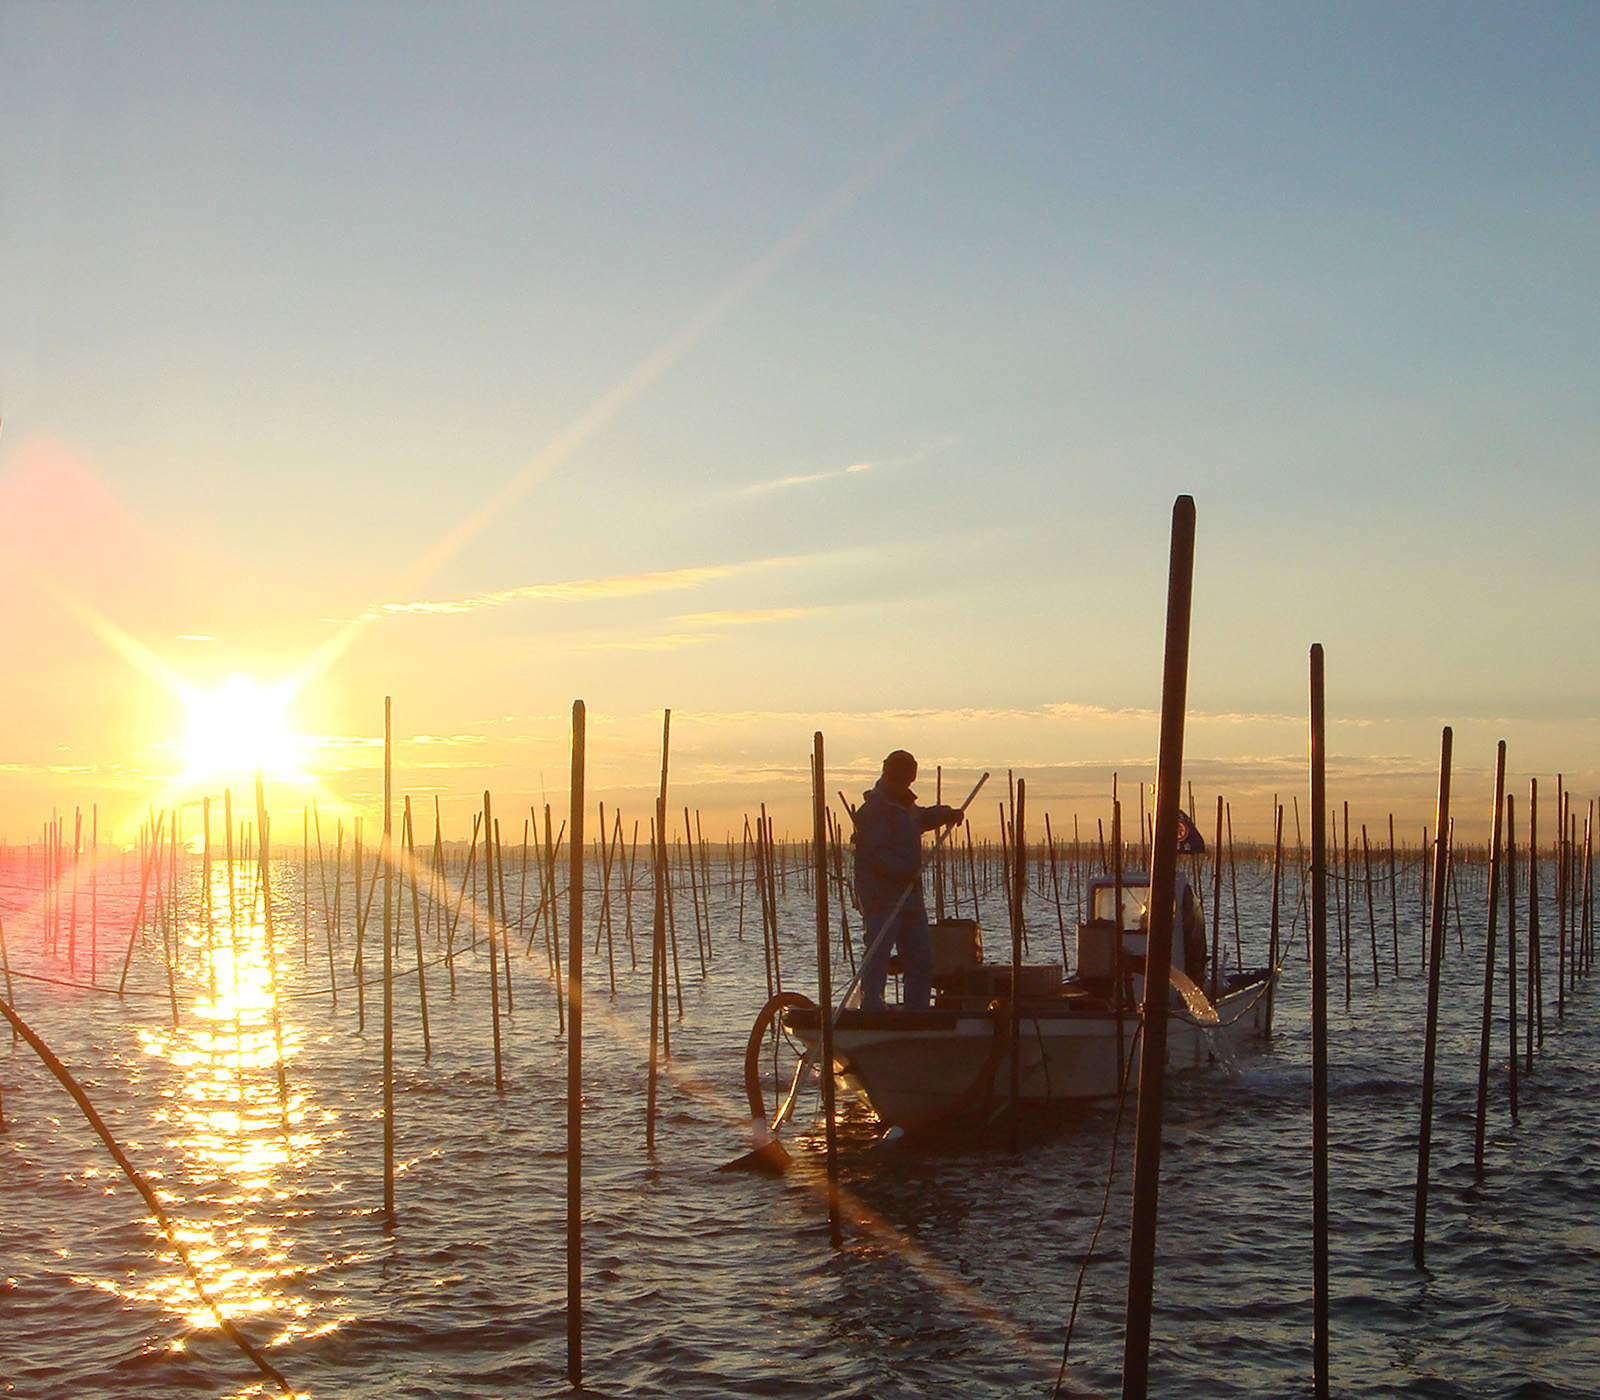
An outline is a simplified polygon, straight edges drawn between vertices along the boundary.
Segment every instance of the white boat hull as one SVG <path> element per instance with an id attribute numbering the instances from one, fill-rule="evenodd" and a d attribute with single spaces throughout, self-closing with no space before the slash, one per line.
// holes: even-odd
<path id="1" fill-rule="evenodd" d="M 884 1126 L 920 1126 L 1005 1102 L 1011 1094 L 1010 1012 L 1001 1010 L 842 1012 L 834 1029 L 834 1069 L 862 1091 Z M 1078 1004 L 1068 996 L 1058 1006 L 1025 1004 L 1020 1018 L 1018 1102 L 1024 1106 L 1043 1106 L 1116 1096 L 1126 1074 L 1136 1084 L 1139 1054 L 1139 1015 L 1130 1008 L 1119 1016 L 1108 1009 Z M 1176 1006 L 1168 1017 L 1168 1071 L 1180 1073 L 1229 1056 L 1266 1031 L 1270 978 L 1225 993 L 1216 1006 L 1218 1025 L 1203 1025 Z M 784 1016 L 789 1029 L 810 1049 L 816 1047 L 818 1023 L 814 1012 Z"/>

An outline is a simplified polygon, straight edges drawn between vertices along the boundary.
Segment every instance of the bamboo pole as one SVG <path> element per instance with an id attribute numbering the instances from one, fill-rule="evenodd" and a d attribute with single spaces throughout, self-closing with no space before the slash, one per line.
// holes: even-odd
<path id="1" fill-rule="evenodd" d="M 511 922 L 504 875 L 503 848 L 499 823 L 496 817 L 493 829 L 493 842 L 495 850 L 494 875 L 497 884 L 498 904 L 502 926 L 501 952 L 507 1015 L 514 1014 L 514 1000 L 509 949 L 511 942 Z M 557 957 L 559 965 L 559 941 L 557 947 Z"/>
<path id="2" fill-rule="evenodd" d="M 1282 878 L 1284 809 L 1275 796 L 1274 847 L 1272 871 L 1269 941 L 1269 965 L 1271 976 L 1268 984 L 1265 1027 L 1266 1034 L 1270 1037 L 1272 1033 L 1276 986 L 1280 955 L 1280 901 Z"/>
<path id="3" fill-rule="evenodd" d="M 664 840 L 661 834 L 666 811 L 671 708 L 664 711 L 660 778 L 652 840 L 652 858 L 654 870 L 654 906 L 651 959 L 649 1059 L 647 1073 L 646 1124 L 646 1151 L 654 1152 L 658 1086 L 658 1055 L 665 1052 L 665 941 L 666 919 L 662 848 Z"/>
<path id="4" fill-rule="evenodd" d="M 1223 845 L 1224 799 L 1219 793 L 1216 803 L 1216 833 L 1213 851 L 1212 910 L 1210 960 L 1210 999 L 1214 1003 L 1219 999 L 1221 983 L 1220 909 L 1224 850 Z M 1120 909 L 1116 916 L 1120 924 Z"/>
<path id="5" fill-rule="evenodd" d="M 1156 830 L 1151 876 L 1151 919 L 1148 933 L 1143 1039 L 1140 1072 L 1124 1347 L 1123 1400 L 1144 1400 L 1148 1389 L 1148 1363 L 1152 1316 L 1167 1034 L 1167 1012 L 1176 889 L 1178 804 L 1181 788 L 1193 570 L 1195 514 L 1192 498 L 1181 495 L 1173 506 L 1158 767 Z"/>
<path id="6" fill-rule="evenodd" d="M 484 885 L 486 893 L 486 905 L 494 1062 L 496 1093 L 503 1095 L 505 1091 L 503 1072 L 496 939 L 496 915 L 494 870 L 498 854 L 495 848 L 491 798 L 489 790 L 483 792 L 482 828 L 484 833 Z"/>
<path id="7" fill-rule="evenodd" d="M 1474 1153 L 1475 1176 L 1480 1182 L 1483 1178 L 1491 1046 L 1492 1008 L 1501 863 L 1502 827 L 1505 791 L 1506 744 L 1502 739 L 1497 746 L 1496 772 L 1490 836 L 1484 985 L 1480 1041 Z"/>
<path id="8" fill-rule="evenodd" d="M 1450 809 L 1452 730 L 1447 725 L 1442 733 L 1438 803 L 1436 816 L 1429 946 L 1428 982 L 1421 1111 L 1418 1144 L 1412 1258 L 1417 1269 L 1425 1266 L 1426 1224 L 1441 977 L 1445 947 L 1446 887 Z"/>
<path id="9" fill-rule="evenodd" d="M 276 971 L 275 946 L 275 920 L 271 899 L 270 864 L 270 823 L 265 801 L 262 775 L 259 768 L 255 775 L 255 795 L 259 836 L 258 873 L 257 879 L 262 898 L 265 957 L 275 1054 L 275 1068 L 282 1128 L 286 1143 L 290 1132 L 288 1097 L 280 1000 Z"/>
<path id="10" fill-rule="evenodd" d="M 1242 973 L 1244 969 L 1241 923 L 1237 879 L 1237 855 L 1231 820 L 1231 803 L 1226 805 L 1227 847 L 1230 893 L 1235 938 L 1236 960 L 1236 970 Z"/>
<path id="11" fill-rule="evenodd" d="M 568 1382 L 575 1388 L 582 1388 L 582 1066 L 584 866 L 584 834 L 586 719 L 584 702 L 576 700 L 572 708 L 569 840 L 568 987 L 567 1169 L 567 1300 Z"/>
<path id="12" fill-rule="evenodd" d="M 1539 886 L 1540 864 L 1538 842 L 1538 783 L 1536 778 L 1530 780 L 1528 856 L 1528 939 L 1526 1039 L 1526 1072 L 1531 1075 L 1536 1044 L 1542 1050 L 1543 1026 L 1541 922 L 1541 904 Z"/>
<path id="13" fill-rule="evenodd" d="M 1393 970 L 1395 977 L 1399 977 L 1401 971 L 1399 946 L 1397 873 L 1394 820 L 1392 811 L 1388 816 L 1388 857 L 1389 887 L 1391 903 L 1392 942 L 1393 950 Z"/>
<path id="14" fill-rule="evenodd" d="M 415 849 L 415 837 L 411 800 L 409 794 L 404 798 L 403 836 L 411 899 L 412 917 L 418 981 L 419 1003 L 425 1062 L 431 1061 L 431 1041 L 426 982 L 426 971 L 418 886 L 416 876 L 418 865 Z"/>
<path id="15" fill-rule="evenodd" d="M 386 696 L 384 705 L 383 824 L 379 859 L 383 873 L 383 917 L 382 1060 L 384 1135 L 383 1148 L 384 1180 L 384 1215 L 386 1226 L 392 1229 L 395 1223 L 395 1147 L 393 1037 L 393 965 L 394 931 L 392 816 L 392 697 Z"/>
<path id="16" fill-rule="evenodd" d="M 1311 903 L 1308 933 L 1308 953 L 1311 966 L 1312 1144 L 1313 1391 L 1318 1400 L 1326 1400 L 1330 1393 L 1329 1187 L 1328 1162 L 1329 1139 L 1327 1017 L 1326 767 L 1324 654 L 1320 644 L 1314 644 L 1310 653 L 1310 713 Z"/>
<path id="17" fill-rule="evenodd" d="M 1374 892 L 1373 887 L 1371 853 L 1367 826 L 1363 822 L 1361 828 L 1361 837 L 1364 868 L 1366 899 L 1368 917 L 1374 987 L 1380 986 L 1379 960 L 1375 917 Z"/>
<path id="18" fill-rule="evenodd" d="M 819 1058 L 825 1142 L 825 1169 L 827 1183 L 830 1243 L 836 1248 L 842 1244 L 838 1175 L 836 1115 L 833 1066 L 833 1013 L 830 904 L 827 884 L 828 864 L 828 839 L 825 785 L 824 740 L 821 731 L 815 731 L 812 762 L 813 789 L 812 793 L 814 902 L 818 966 L 818 1012 L 821 1043 Z"/>
<path id="19" fill-rule="evenodd" d="M 1507 792 L 1505 801 L 1506 819 L 1505 879 L 1507 915 L 1508 1022 L 1510 1053 L 1508 1067 L 1508 1105 L 1513 1123 L 1519 1119 L 1519 1044 L 1517 972 L 1518 968 L 1517 929 L 1517 884 L 1514 795 Z"/>
<path id="20" fill-rule="evenodd" d="M 1012 823 L 1015 846 L 1012 869 L 1011 977 L 1009 991 L 1008 1039 L 1009 1073 L 1008 1101 L 1011 1150 L 1017 1151 L 1020 1107 L 1021 1059 L 1021 975 L 1024 936 L 1023 923 L 1023 900 L 1026 880 L 1025 859 L 1025 811 L 1026 789 L 1025 779 L 1017 779 L 1014 790 Z"/>
<path id="21" fill-rule="evenodd" d="M 363 874 L 362 818 L 356 817 L 353 822 L 354 870 L 354 890 L 356 921 L 356 947 L 353 965 L 358 999 L 358 1034 L 364 1034 L 364 994 L 365 988 L 364 965 L 364 937 L 366 922 L 366 913 L 361 895 Z"/>

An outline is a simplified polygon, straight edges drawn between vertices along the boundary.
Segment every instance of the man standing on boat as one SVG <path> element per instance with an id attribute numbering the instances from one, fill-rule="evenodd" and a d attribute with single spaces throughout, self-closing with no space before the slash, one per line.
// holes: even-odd
<path id="1" fill-rule="evenodd" d="M 902 1006 L 913 1011 L 929 1008 L 932 978 L 931 936 L 921 885 L 920 872 L 923 832 L 960 823 L 964 814 L 946 805 L 919 807 L 911 787 L 917 777 L 917 763 L 912 754 L 898 749 L 884 759 L 881 777 L 854 814 L 855 876 L 856 892 L 864 920 L 863 938 L 867 952 L 861 975 L 861 1005 L 864 1010 L 886 1010 L 884 995 L 891 950 L 898 951 L 904 980 Z M 892 918 L 894 922 L 885 934 L 885 924 Z"/>

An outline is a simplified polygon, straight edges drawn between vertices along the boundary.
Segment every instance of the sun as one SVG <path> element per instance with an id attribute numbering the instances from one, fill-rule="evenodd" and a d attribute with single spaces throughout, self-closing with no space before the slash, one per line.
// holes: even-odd
<path id="1" fill-rule="evenodd" d="M 215 690 L 190 689 L 185 696 L 190 712 L 189 727 L 183 743 L 185 781 L 200 782 L 222 777 L 249 776 L 259 771 L 263 776 L 288 781 L 305 781 L 301 765 L 302 740 L 292 729 L 285 714 L 290 695 L 285 686 L 263 687 L 247 676 L 235 675 Z"/>

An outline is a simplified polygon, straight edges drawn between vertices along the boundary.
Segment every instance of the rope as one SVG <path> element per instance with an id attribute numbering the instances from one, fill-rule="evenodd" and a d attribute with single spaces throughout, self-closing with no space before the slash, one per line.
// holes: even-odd
<path id="1" fill-rule="evenodd" d="M 1098 1218 L 1078 1274 L 1064 1339 L 1059 1370 L 1052 1392 L 1052 1400 L 1059 1400 L 1065 1380 L 1070 1347 L 1088 1267 L 1107 1217 L 1116 1174 L 1116 1165 L 1120 1134 L 1127 1097 L 1127 1085 L 1136 1056 L 1142 1029 L 1141 1025 L 1136 1028 L 1124 1069 L 1122 1089 L 1119 1093 L 1113 1129 L 1112 1148 L 1105 1189 Z"/>

